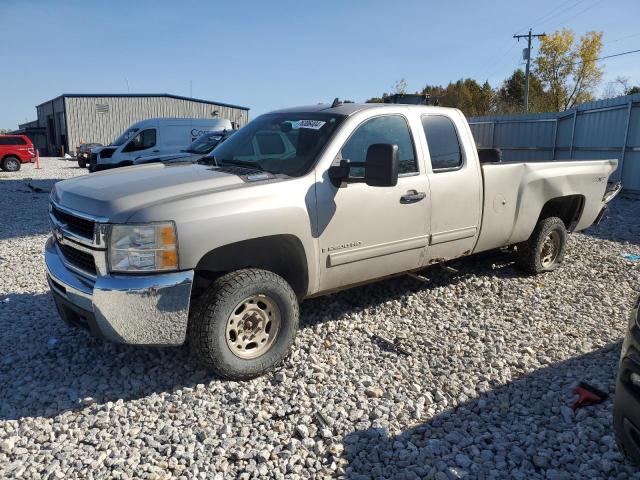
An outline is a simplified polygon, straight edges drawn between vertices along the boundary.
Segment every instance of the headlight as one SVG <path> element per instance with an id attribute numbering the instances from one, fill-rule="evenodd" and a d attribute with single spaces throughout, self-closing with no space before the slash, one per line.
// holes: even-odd
<path id="1" fill-rule="evenodd" d="M 177 239 L 175 224 L 171 222 L 158 222 L 160 223 L 112 225 L 109 237 L 109 248 L 108 253 L 110 270 L 114 272 L 146 272 L 176 270 L 178 266 Z"/>

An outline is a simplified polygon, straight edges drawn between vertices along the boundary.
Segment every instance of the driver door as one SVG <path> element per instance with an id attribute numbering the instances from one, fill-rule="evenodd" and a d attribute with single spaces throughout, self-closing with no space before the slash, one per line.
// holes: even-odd
<path id="1" fill-rule="evenodd" d="M 397 273 L 418 268 L 425 260 L 428 241 L 429 195 L 427 178 L 420 164 L 415 141 L 407 117 L 401 114 L 373 116 L 360 123 L 343 145 L 335 161 L 346 159 L 355 162 L 364 162 L 368 148 L 372 144 L 385 143 L 398 145 L 399 175 L 397 185 L 392 187 L 372 187 L 362 183 L 348 183 L 346 187 L 339 188 L 326 180 L 316 185 L 320 258 L 320 289 L 324 291 L 355 284 Z M 364 169 L 351 169 L 351 178 L 364 176 Z"/>
<path id="2" fill-rule="evenodd" d="M 152 155 L 158 151 L 156 147 L 157 139 L 156 131 L 155 127 L 150 129 L 146 129 L 141 131 L 130 140 L 125 146 L 122 151 L 123 156 L 128 160 L 134 160 L 137 158 L 148 155 Z"/>

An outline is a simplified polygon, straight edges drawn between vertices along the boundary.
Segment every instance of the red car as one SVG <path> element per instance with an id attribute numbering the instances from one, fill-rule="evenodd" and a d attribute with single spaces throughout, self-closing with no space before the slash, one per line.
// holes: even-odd
<path id="1" fill-rule="evenodd" d="M 0 168 L 5 171 L 14 172 L 19 170 L 22 163 L 26 163 L 33 162 L 35 158 L 35 152 L 34 147 L 31 141 L 27 136 L 21 135 L 0 135 Z"/>

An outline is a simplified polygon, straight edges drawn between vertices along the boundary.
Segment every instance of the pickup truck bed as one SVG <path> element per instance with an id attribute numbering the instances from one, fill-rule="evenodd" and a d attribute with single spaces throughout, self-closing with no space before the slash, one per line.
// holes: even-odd
<path id="1" fill-rule="evenodd" d="M 609 176 L 617 167 L 617 159 L 605 160 L 520 162 L 489 164 L 481 164 L 484 191 L 483 212 L 480 233 L 474 252 L 480 252 L 525 241 L 531 233 L 548 199 L 573 197 L 579 206 L 570 213 L 578 212 L 577 218 L 572 218 L 566 223 L 573 226 L 570 230 L 578 231 L 588 227 L 594 222 L 602 207 L 602 193 Z"/>

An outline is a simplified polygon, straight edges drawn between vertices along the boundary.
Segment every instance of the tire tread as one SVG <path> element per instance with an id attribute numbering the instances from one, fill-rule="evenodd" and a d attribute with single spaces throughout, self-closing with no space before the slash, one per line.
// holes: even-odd
<path id="1" fill-rule="evenodd" d="M 254 373 L 240 374 L 234 370 L 229 369 L 214 360 L 212 354 L 215 350 L 213 327 L 213 319 L 217 310 L 221 308 L 223 302 L 235 292 L 248 284 L 262 282 L 277 282 L 289 296 L 288 300 L 293 307 L 296 325 L 299 317 L 299 308 L 297 298 L 291 287 L 283 278 L 276 274 L 268 271 L 254 268 L 250 268 L 232 272 L 218 278 L 211 285 L 192 305 L 189 326 L 189 341 L 194 352 L 206 367 L 224 378 L 238 380 L 247 379 L 255 377 Z M 273 368 L 283 361 L 284 357 L 275 364 L 269 367 Z"/>
<path id="2" fill-rule="evenodd" d="M 516 266 L 521 270 L 530 274 L 537 274 L 548 271 L 554 270 L 562 261 L 565 252 L 567 232 L 563 220 L 557 217 L 549 217 L 539 221 L 528 240 L 518 245 L 518 249 L 516 261 Z M 537 252 L 538 246 L 555 227 L 559 227 L 563 231 L 560 248 L 560 252 L 554 266 L 546 269 L 541 266 Z"/>

